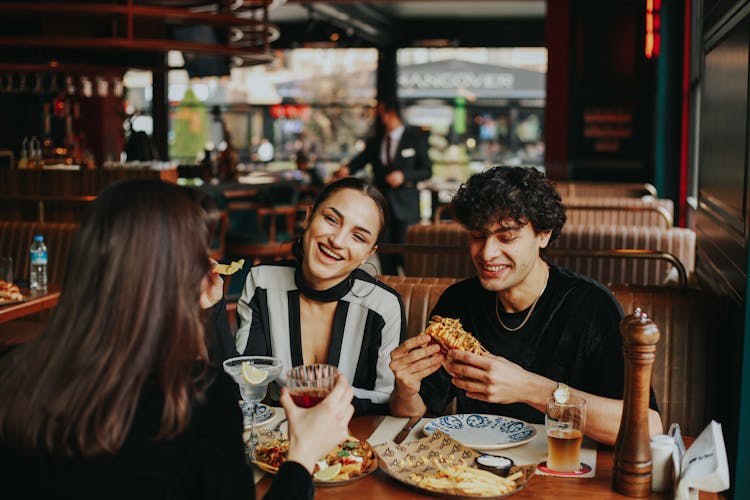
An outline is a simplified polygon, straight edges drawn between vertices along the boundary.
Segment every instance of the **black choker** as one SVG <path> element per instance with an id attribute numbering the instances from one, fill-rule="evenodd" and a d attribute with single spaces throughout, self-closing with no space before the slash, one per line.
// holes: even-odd
<path id="1" fill-rule="evenodd" d="M 306 283 L 300 267 L 297 267 L 295 271 L 295 283 L 302 294 L 309 299 L 318 302 L 333 302 L 339 300 L 349 292 L 351 288 L 350 278 L 347 276 L 344 280 L 330 288 L 325 290 L 317 290 L 310 287 Z"/>

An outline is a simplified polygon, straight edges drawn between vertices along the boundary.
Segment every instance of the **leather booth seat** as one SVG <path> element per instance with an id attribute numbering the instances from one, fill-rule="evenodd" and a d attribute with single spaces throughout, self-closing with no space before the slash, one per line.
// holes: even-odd
<path id="1" fill-rule="evenodd" d="M 680 293 L 669 287 L 614 286 L 610 288 L 626 314 L 639 307 L 652 319 L 659 329 L 661 336 L 657 349 L 652 378 L 652 386 L 656 395 L 664 425 L 668 427 L 673 422 L 679 422 L 685 434 L 698 435 L 714 415 L 714 409 L 721 406 L 718 396 L 724 375 L 721 365 L 721 357 L 715 354 L 720 350 L 721 340 L 716 337 L 717 331 L 733 322 L 730 304 L 709 292 L 691 289 Z M 381 280 L 402 295 L 406 314 L 408 338 L 416 335 L 425 329 L 432 310 L 443 291 L 457 280 L 452 278 L 417 278 L 382 276 Z"/>

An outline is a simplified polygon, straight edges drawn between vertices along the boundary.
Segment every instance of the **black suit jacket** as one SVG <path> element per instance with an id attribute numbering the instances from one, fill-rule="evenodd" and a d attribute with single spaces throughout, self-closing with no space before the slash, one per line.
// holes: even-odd
<path id="1" fill-rule="evenodd" d="M 432 163 L 427 153 L 428 147 L 426 134 L 418 129 L 411 127 L 406 127 L 397 148 L 392 169 L 388 170 L 382 161 L 381 154 L 384 135 L 379 134 L 368 140 L 365 149 L 349 162 L 350 173 L 354 173 L 360 170 L 368 163 L 372 165 L 375 186 L 382 192 L 388 201 L 392 215 L 396 219 L 407 224 L 416 224 L 420 221 L 419 204 L 419 193 L 416 185 L 418 181 L 425 180 L 432 177 Z M 385 178 L 391 171 L 400 170 L 404 173 L 404 184 L 394 189 L 385 182 Z"/>

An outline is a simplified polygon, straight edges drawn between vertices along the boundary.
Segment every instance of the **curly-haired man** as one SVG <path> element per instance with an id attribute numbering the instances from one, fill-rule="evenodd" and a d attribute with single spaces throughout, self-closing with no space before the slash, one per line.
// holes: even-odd
<path id="1" fill-rule="evenodd" d="M 459 413 L 487 413 L 519 418 L 528 422 L 543 423 L 546 402 L 557 388 L 587 400 L 587 417 L 583 433 L 600 442 L 612 445 L 616 440 L 622 409 L 624 367 L 619 322 L 624 313 L 609 290 L 595 281 L 547 263 L 541 254 L 551 240 L 558 237 L 567 217 L 560 196 L 545 175 L 534 168 L 514 167 L 496 167 L 471 177 L 457 192 L 452 203 L 456 218 L 470 233 L 470 253 L 478 275 L 453 285 L 444 292 L 432 314 L 458 319 L 493 355 L 483 356 L 453 349 L 444 356 L 429 336 L 422 334 L 406 341 L 392 352 L 390 365 L 396 377 L 396 389 L 390 399 L 392 414 L 402 416 L 442 412 L 455 396 Z M 664 432 L 652 392 L 649 427 L 652 434 Z"/>

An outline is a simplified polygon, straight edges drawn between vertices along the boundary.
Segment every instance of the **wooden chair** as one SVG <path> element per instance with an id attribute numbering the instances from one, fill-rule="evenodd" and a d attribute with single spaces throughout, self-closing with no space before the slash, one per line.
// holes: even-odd
<path id="1" fill-rule="evenodd" d="M 218 214 L 215 227 L 209 243 L 209 256 L 218 261 L 223 259 L 226 254 L 226 236 L 228 231 L 229 221 L 228 213 L 225 211 L 220 211 Z"/>
<path id="2" fill-rule="evenodd" d="M 553 182 L 557 190 L 564 199 L 575 197 L 583 198 L 588 197 L 608 196 L 623 197 L 633 197 L 638 198 L 644 196 L 657 196 L 657 190 L 651 183 L 628 183 L 606 182 L 563 181 L 562 181 Z"/>
<path id="3" fill-rule="evenodd" d="M 646 226 L 667 229 L 673 227 L 673 216 L 674 210 L 672 200 L 655 198 L 651 199 L 612 197 L 591 197 L 587 198 L 569 198 L 564 200 L 568 224 L 581 225 Z M 436 208 L 433 218 L 433 223 L 449 222 L 453 220 L 453 212 L 450 204 L 443 204 Z"/>
<path id="4" fill-rule="evenodd" d="M 694 280 L 696 235 L 692 230 L 684 228 L 665 229 L 636 226 L 584 226 L 566 225 L 559 239 L 551 243 L 544 255 L 552 262 L 605 283 L 649 285 L 682 284 L 680 265 L 684 270 L 688 281 Z M 455 221 L 436 224 L 413 225 L 407 231 L 406 246 L 422 247 L 405 252 L 405 270 L 407 276 L 437 276 L 461 278 L 472 276 L 475 272 L 468 250 L 468 231 Z M 387 245 L 380 245 L 379 252 L 389 251 Z M 674 260 L 679 261 L 680 266 L 675 265 Z"/>
<path id="5" fill-rule="evenodd" d="M 581 225 L 620 225 L 657 227 L 667 229 L 673 227 L 674 202 L 669 199 L 650 198 L 646 199 L 638 198 L 606 197 L 591 197 L 589 198 L 569 198 L 563 200 L 566 210 L 568 224 Z"/>
<path id="6" fill-rule="evenodd" d="M 48 223 L 13 221 L 0 221 L 0 255 L 14 257 L 14 280 L 27 283 L 29 279 L 30 263 L 29 247 L 35 235 L 43 235 L 48 249 L 48 284 L 60 284 L 64 275 L 71 247 L 79 226 L 75 223 Z"/>

